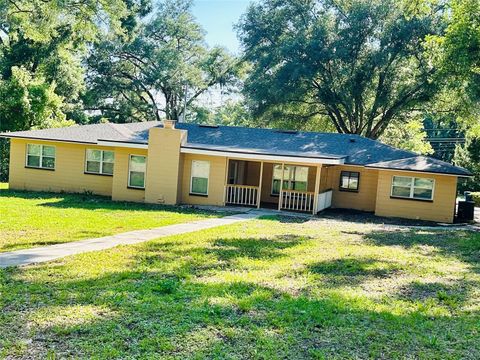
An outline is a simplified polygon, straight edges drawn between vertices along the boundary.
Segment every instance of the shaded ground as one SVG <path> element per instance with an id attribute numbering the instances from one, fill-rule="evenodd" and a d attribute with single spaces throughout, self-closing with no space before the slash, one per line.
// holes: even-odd
<path id="1" fill-rule="evenodd" d="M 75 241 L 90 238 L 95 238 L 140 229 L 145 229 L 186 222 L 205 218 L 222 216 L 224 214 L 185 208 L 122 202 L 113 202 L 109 198 L 84 194 L 61 194 L 15 191 L 0 188 L 0 252 Z"/>
<path id="2" fill-rule="evenodd" d="M 321 218 L 340 220 L 356 223 L 377 224 L 383 224 L 405 226 L 441 226 L 439 223 L 435 222 L 420 220 L 404 219 L 400 218 L 384 217 L 374 215 L 373 213 L 349 209 L 326 209 L 318 215 Z"/>
<path id="3" fill-rule="evenodd" d="M 0 253 L 0 268 L 6 268 L 16 266 L 22 266 L 47 262 L 78 254 L 109 249 L 121 245 L 131 245 L 165 237 L 195 232 L 211 228 L 233 224 L 238 222 L 247 221 L 260 217 L 260 213 L 245 213 L 218 218 L 198 220 L 191 222 L 164 226 L 146 230 L 137 230 L 114 235 L 77 241 L 73 243 L 66 243 Z"/>
<path id="4" fill-rule="evenodd" d="M 0 271 L 0 356 L 15 358 L 75 357 L 82 358 L 275 359 L 371 358 L 478 359 L 480 355 L 479 331 L 480 327 L 480 234 L 471 232 L 436 231 L 387 231 L 376 225 L 333 221 L 327 226 L 320 220 L 270 218 L 208 230 L 193 234 L 159 239 L 147 243 L 76 256 L 44 265 Z"/>

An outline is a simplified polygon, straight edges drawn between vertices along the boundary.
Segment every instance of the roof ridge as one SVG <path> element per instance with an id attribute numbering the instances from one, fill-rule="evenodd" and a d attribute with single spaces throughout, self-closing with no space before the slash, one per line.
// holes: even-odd
<path id="1" fill-rule="evenodd" d="M 300 129 L 289 129 L 276 127 L 274 128 L 263 127 L 241 126 L 230 125 L 218 124 L 211 124 L 221 128 L 245 129 L 254 130 L 262 130 L 274 132 L 279 132 L 287 130 L 295 131 L 299 134 L 323 134 L 343 136 L 354 136 L 367 139 L 378 142 L 381 141 L 371 139 L 361 135 L 357 134 L 340 133 L 336 132 L 320 131 L 315 131 Z M 178 122 L 177 125 L 180 126 L 183 124 L 187 125 L 200 126 L 204 124 L 193 122 Z"/>

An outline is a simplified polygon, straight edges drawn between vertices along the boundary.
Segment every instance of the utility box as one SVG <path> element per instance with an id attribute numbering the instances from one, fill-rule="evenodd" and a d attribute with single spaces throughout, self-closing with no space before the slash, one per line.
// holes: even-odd
<path id="1" fill-rule="evenodd" d="M 457 221 L 462 222 L 470 222 L 474 220 L 474 213 L 475 203 L 472 201 L 459 201 L 458 204 L 457 217 Z"/>

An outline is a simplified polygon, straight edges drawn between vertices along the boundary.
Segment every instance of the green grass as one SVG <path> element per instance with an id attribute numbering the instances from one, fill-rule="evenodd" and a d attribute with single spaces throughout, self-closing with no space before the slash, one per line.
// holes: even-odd
<path id="1" fill-rule="evenodd" d="M 304 222 L 270 218 L 207 230 L 193 234 L 164 238 L 141 244 L 74 256 L 51 263 L 0 272 L 0 357 L 112 359 L 116 358 L 239 359 L 300 359 L 363 358 L 480 359 L 480 266 L 480 235 L 471 232 L 415 231 L 386 231 L 374 225 L 316 221 Z"/>
<path id="2" fill-rule="evenodd" d="M 206 212 L 201 212 L 183 208 L 120 202 L 114 202 L 107 198 L 98 196 L 74 194 L 60 194 L 14 191 L 8 190 L 6 184 L 0 184 L 0 193 L 0 252 L 45 245 L 75 241 L 83 239 L 100 237 L 133 230 L 157 227 L 196 220 L 220 215 Z"/>

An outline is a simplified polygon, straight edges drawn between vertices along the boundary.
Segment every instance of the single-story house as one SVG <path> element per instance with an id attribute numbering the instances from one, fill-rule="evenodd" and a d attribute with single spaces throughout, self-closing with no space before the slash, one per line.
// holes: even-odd
<path id="1" fill-rule="evenodd" d="M 356 135 L 192 124 L 166 120 L 162 122 L 150 122 L 119 124 L 108 123 L 50 129 L 4 133 L 0 135 L 11 139 L 9 186 L 13 189 L 42 191 L 87 192 L 109 196 L 114 200 L 167 204 L 228 205 L 275 208 L 279 210 L 310 212 L 314 214 L 328 207 L 355 209 L 372 212 L 378 215 L 452 223 L 454 217 L 458 178 L 472 175 L 466 170 L 438 160 L 395 148 L 373 140 Z"/>

